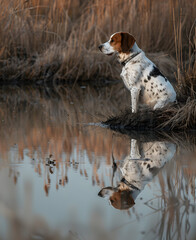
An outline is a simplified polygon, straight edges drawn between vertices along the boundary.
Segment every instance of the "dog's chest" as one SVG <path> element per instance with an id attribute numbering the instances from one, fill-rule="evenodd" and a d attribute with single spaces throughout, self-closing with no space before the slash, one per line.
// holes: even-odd
<path id="1" fill-rule="evenodd" d="M 122 71 L 120 75 L 125 85 L 129 90 L 134 86 L 136 85 L 138 81 L 138 77 L 141 73 L 141 68 L 140 64 L 135 64 L 133 65 L 127 64 L 127 66 L 124 66 L 122 69 Z"/>

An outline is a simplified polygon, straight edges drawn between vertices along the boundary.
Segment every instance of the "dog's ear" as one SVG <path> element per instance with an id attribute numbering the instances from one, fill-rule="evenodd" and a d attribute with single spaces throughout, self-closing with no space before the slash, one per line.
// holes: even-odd
<path id="1" fill-rule="evenodd" d="M 130 34 L 129 33 L 121 32 L 121 48 L 123 53 L 129 53 L 130 50 L 133 46 L 135 42 L 135 38 Z"/>
<path id="2" fill-rule="evenodd" d="M 128 209 L 132 207 L 135 203 L 130 191 L 124 190 L 125 191 L 121 191 L 115 192 L 111 195 L 109 199 L 111 204 L 114 208 L 122 210 L 123 209 Z"/>
<path id="3" fill-rule="evenodd" d="M 111 187 L 104 187 L 106 188 L 102 188 L 101 190 L 98 194 L 98 196 L 105 198 L 108 198 L 108 200 L 110 196 L 114 193 L 114 189 Z"/>

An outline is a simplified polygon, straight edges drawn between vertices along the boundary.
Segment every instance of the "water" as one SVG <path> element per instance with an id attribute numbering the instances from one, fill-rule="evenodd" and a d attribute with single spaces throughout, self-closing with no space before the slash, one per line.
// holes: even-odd
<path id="1" fill-rule="evenodd" d="M 0 90 L 0 217 L 0 235 L 1 239 L 122 239 L 195 239 L 196 233 L 194 226 L 196 222 L 195 203 L 196 151 L 195 144 L 195 133 L 190 133 L 153 135 L 150 133 L 123 135 L 100 126 L 100 121 L 105 120 L 107 116 L 117 113 L 122 106 L 122 101 L 128 104 L 126 92 L 119 86 L 96 89 L 75 87 L 74 89 L 63 87 L 36 89 L 5 88 Z"/>

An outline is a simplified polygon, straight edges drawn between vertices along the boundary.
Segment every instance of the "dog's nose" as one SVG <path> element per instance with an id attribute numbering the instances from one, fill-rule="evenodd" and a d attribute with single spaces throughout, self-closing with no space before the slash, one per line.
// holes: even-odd
<path id="1" fill-rule="evenodd" d="M 101 51 L 101 50 L 103 46 L 102 44 L 98 46 L 99 50 Z"/>

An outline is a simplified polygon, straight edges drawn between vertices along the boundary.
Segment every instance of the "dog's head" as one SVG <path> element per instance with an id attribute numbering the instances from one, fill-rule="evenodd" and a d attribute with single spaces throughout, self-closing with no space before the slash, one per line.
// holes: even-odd
<path id="1" fill-rule="evenodd" d="M 98 196 L 109 199 L 109 201 L 114 208 L 122 210 L 124 209 L 128 209 L 132 207 L 135 203 L 133 197 L 132 198 L 132 193 L 129 189 L 125 188 L 122 189 L 117 187 L 118 188 L 108 187 L 104 187 L 106 188 L 102 188 L 100 192 L 99 191 Z"/>
<path id="2" fill-rule="evenodd" d="M 109 41 L 106 42 L 100 45 L 99 48 L 101 52 L 107 55 L 111 55 L 116 52 L 121 53 L 125 53 L 129 54 L 131 49 L 133 46 L 135 42 L 135 38 L 130 34 L 125 32 L 117 32 L 110 37 Z"/>

